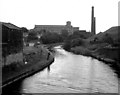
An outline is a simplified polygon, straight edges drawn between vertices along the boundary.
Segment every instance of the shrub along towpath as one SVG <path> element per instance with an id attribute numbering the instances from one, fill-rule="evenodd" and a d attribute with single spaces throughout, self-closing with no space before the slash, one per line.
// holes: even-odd
<path id="1" fill-rule="evenodd" d="M 49 52 L 46 48 L 41 45 L 42 46 L 32 47 L 25 47 L 23 51 L 23 54 L 21 58 L 23 58 L 23 62 L 18 61 L 14 62 L 12 62 L 8 65 L 4 66 L 2 70 L 2 87 L 6 86 L 6 85 L 10 84 L 15 81 L 20 80 L 18 79 L 24 78 L 33 74 L 39 71 L 45 69 L 43 68 L 49 67 L 50 63 L 51 65 L 54 60 L 54 58 L 51 52 Z"/>

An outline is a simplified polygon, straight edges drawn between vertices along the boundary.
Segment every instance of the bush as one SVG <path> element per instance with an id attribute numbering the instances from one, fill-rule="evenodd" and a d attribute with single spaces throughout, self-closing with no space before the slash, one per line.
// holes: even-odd
<path id="1" fill-rule="evenodd" d="M 77 47 L 71 48 L 71 52 L 76 53 L 74 54 L 79 54 L 87 56 L 91 56 L 91 53 L 87 48 L 83 47 L 79 46 L 81 47 L 78 46 Z"/>
<path id="2" fill-rule="evenodd" d="M 77 38 L 77 39 L 72 40 L 71 45 L 71 47 L 80 46 L 84 44 L 83 40 L 81 38 Z"/>
<path id="3" fill-rule="evenodd" d="M 68 35 L 69 35 L 68 30 L 63 29 L 61 32 L 60 36 L 61 36 L 63 41 L 65 41 L 67 39 Z"/>
<path id="4" fill-rule="evenodd" d="M 111 36 L 109 36 L 111 35 L 106 33 L 103 39 L 103 42 L 111 44 L 115 43 L 114 42 Z"/>
<path id="5" fill-rule="evenodd" d="M 35 32 L 30 32 L 28 35 L 27 40 L 28 42 L 34 40 L 38 40 L 37 33 Z"/>
<path id="6" fill-rule="evenodd" d="M 6 65 L 2 68 L 3 72 L 15 71 L 20 67 L 20 63 L 18 62 L 14 62 L 8 65 Z"/>
<path id="7" fill-rule="evenodd" d="M 64 43 L 63 47 L 65 50 L 70 51 L 71 47 L 71 41 L 67 39 Z"/>
<path id="8" fill-rule="evenodd" d="M 46 32 L 41 38 L 42 43 L 44 44 L 48 44 L 62 42 L 63 41 L 61 36 L 60 35 L 56 33 Z"/>

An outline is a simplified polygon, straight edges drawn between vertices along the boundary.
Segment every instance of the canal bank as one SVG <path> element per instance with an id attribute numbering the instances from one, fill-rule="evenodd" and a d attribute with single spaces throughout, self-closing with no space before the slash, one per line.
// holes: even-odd
<path id="1" fill-rule="evenodd" d="M 8 81 L 4 86 L 3 84 L 2 91 L 2 95 L 19 95 L 20 83 L 21 85 L 22 80 L 24 80 L 24 79 L 33 75 L 36 73 L 41 71 L 45 69 L 45 68 L 49 68 L 50 66 L 54 61 L 54 58 L 51 54 L 49 60 L 38 63 L 37 64 L 33 66 L 28 68 L 28 70 L 20 75 L 17 76 L 12 79 L 8 80 Z M 17 90 L 14 90 L 15 89 Z"/>
<path id="2" fill-rule="evenodd" d="M 69 52 L 71 52 L 75 54 L 80 55 L 91 57 L 100 61 L 104 62 L 104 63 L 109 65 L 110 67 L 114 69 L 118 76 L 119 79 L 120 77 L 120 65 L 119 58 L 116 58 L 119 60 L 115 60 L 109 57 L 109 55 L 102 51 L 104 53 L 100 54 L 98 53 L 101 51 L 93 52 L 95 51 L 90 51 L 90 50 L 84 47 L 80 46 L 76 47 L 74 47 L 69 50 Z M 115 54 L 117 54 L 118 57 L 118 52 Z M 105 56 L 108 55 L 108 57 Z M 113 56 L 117 56 L 115 55 L 113 55 Z M 112 56 L 112 52 L 111 54 Z"/>
<path id="3" fill-rule="evenodd" d="M 15 81 L 21 80 L 36 73 L 37 72 L 42 70 L 47 67 L 49 67 L 52 63 L 53 61 L 54 63 L 54 58 L 53 54 L 43 47 L 42 48 L 41 50 L 39 46 L 38 48 L 39 54 L 37 51 L 36 54 L 33 56 L 31 57 L 37 57 L 34 59 L 30 58 L 30 57 L 26 58 L 27 63 L 24 65 L 20 67 L 15 69 L 14 71 L 8 72 L 3 73 L 2 78 L 3 79 L 2 84 L 2 89 L 5 89 L 8 85 L 12 85 L 12 83 L 17 82 Z M 41 53 L 42 51 L 42 55 Z M 29 54 L 31 54 L 30 52 Z"/>

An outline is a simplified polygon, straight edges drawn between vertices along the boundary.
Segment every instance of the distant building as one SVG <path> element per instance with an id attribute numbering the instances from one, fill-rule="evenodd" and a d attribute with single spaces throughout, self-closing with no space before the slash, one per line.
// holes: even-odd
<path id="1" fill-rule="evenodd" d="M 75 31 L 79 30 L 79 27 L 74 27 L 72 26 L 70 21 L 68 21 L 67 20 L 66 25 L 35 25 L 34 30 L 37 31 L 44 31 L 55 32 L 60 34 L 62 30 L 66 30 L 71 34 Z"/>

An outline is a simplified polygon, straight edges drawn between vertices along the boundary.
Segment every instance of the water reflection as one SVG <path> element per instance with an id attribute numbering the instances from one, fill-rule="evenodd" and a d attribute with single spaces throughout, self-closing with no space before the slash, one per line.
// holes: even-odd
<path id="1" fill-rule="evenodd" d="M 91 58 L 92 57 L 87 57 L 80 55 L 76 55 L 65 51 L 59 47 L 56 47 L 55 60 L 55 62 L 48 68 L 43 71 L 36 74 L 30 77 L 25 79 L 22 86 L 21 92 L 28 93 L 92 93 L 96 92 L 107 93 L 117 93 L 118 91 L 118 80 L 115 73 L 111 69 L 110 67 L 99 61 Z M 47 72 L 50 71 L 49 73 Z"/>
<path id="2" fill-rule="evenodd" d="M 48 73 L 50 72 L 50 66 L 47 67 Z"/>

